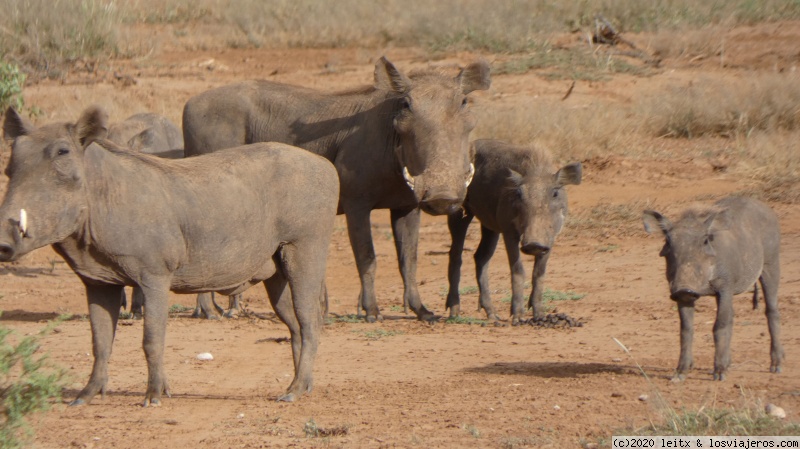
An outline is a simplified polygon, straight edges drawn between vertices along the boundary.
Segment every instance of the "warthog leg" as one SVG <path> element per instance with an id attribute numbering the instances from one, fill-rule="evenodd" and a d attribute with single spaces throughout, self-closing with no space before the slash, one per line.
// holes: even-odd
<path id="1" fill-rule="evenodd" d="M 684 380 L 686 376 L 691 369 L 693 364 L 692 348 L 693 338 L 694 301 L 678 301 L 678 309 L 680 320 L 680 353 L 678 366 L 676 370 L 676 374 L 672 381 L 680 381 Z"/>
<path id="2" fill-rule="evenodd" d="M 481 225 L 481 239 L 474 255 L 476 274 L 479 290 L 479 309 L 483 308 L 487 315 L 487 319 L 498 321 L 499 317 L 492 303 L 489 282 L 489 263 L 496 249 L 499 238 L 499 234 Z"/>
<path id="3" fill-rule="evenodd" d="M 460 300 L 459 287 L 461 275 L 462 257 L 464 244 L 468 228 L 473 216 L 473 215 L 460 212 L 448 215 L 448 226 L 451 238 L 451 246 L 449 251 L 448 274 L 449 288 L 446 301 L 446 309 L 450 309 L 450 318 L 460 316 Z"/>
<path id="4" fill-rule="evenodd" d="M 524 295 L 525 272 L 523 262 L 520 256 L 519 237 L 504 233 L 503 236 L 511 271 L 512 283 L 512 290 L 511 313 L 512 325 L 519 325 L 524 321 L 525 307 Z"/>
<path id="5" fill-rule="evenodd" d="M 532 276 L 532 290 L 529 301 L 529 305 L 533 310 L 533 318 L 539 318 L 544 316 L 543 303 L 543 284 L 547 263 L 549 259 L 550 252 L 549 251 L 543 254 L 536 254 L 535 259 Z"/>
<path id="6" fill-rule="evenodd" d="M 325 266 L 324 259 L 320 265 L 317 254 L 307 248 L 301 249 L 289 244 L 281 249 L 281 264 L 275 263 L 279 268 L 275 274 L 264 282 L 271 303 L 276 313 L 289 329 L 291 337 L 295 376 L 286 393 L 278 398 L 279 401 L 292 402 L 305 393 L 310 393 L 313 387 L 313 364 L 317 351 L 322 325 L 322 312 L 320 308 L 320 299 Z"/>
<path id="7" fill-rule="evenodd" d="M 765 309 L 771 341 L 771 348 L 770 352 L 771 358 L 770 373 L 781 373 L 781 365 L 784 355 L 782 347 L 780 343 L 780 317 L 778 309 L 778 300 L 777 291 L 779 280 L 779 265 L 776 263 L 764 269 L 760 278 L 760 282 L 762 286 L 763 295 L 765 299 Z"/>
<path id="8" fill-rule="evenodd" d="M 89 315 L 91 326 L 93 346 L 94 363 L 89 382 L 70 405 L 74 406 L 88 404 L 99 391 L 105 396 L 105 390 L 108 379 L 108 362 L 110 357 L 121 305 L 123 286 L 111 285 L 92 285 L 84 283 L 89 307 Z"/>
<path id="9" fill-rule="evenodd" d="M 382 321 L 383 317 L 380 314 L 374 292 L 374 282 L 376 266 L 376 260 L 371 232 L 370 209 L 358 208 L 356 209 L 345 209 L 349 238 L 354 255 L 361 282 L 361 288 L 357 312 L 360 316 L 362 309 L 366 314 L 366 320 L 369 322 Z"/>
<path id="10" fill-rule="evenodd" d="M 148 367 L 148 383 L 143 406 L 160 406 L 162 393 L 170 396 L 167 379 L 164 372 L 163 361 L 165 339 L 168 315 L 168 294 L 170 282 L 169 278 L 157 278 L 150 280 L 143 280 L 141 287 L 144 295 L 147 309 L 144 318 L 144 325 L 143 346 Z"/>
<path id="11" fill-rule="evenodd" d="M 421 321 L 433 321 L 436 317 L 421 302 L 417 287 L 416 276 L 420 215 L 420 209 L 415 207 L 411 209 L 391 209 L 391 216 L 392 226 L 399 267 L 404 285 L 404 309 L 407 314 L 409 306 Z"/>
<path id="12" fill-rule="evenodd" d="M 714 380 L 725 380 L 726 374 L 731 362 L 730 349 L 730 344 L 732 335 L 734 314 L 732 300 L 732 295 L 728 290 L 717 294 L 717 314 L 713 329 L 715 347 Z"/>

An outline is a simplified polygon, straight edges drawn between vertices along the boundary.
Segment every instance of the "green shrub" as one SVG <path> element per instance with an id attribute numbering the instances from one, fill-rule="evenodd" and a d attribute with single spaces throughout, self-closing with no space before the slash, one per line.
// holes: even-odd
<path id="1" fill-rule="evenodd" d="M 25 81 L 26 75 L 22 73 L 17 65 L 0 60 L 0 110 L 4 111 L 10 106 L 15 107 L 17 111 L 21 111 L 24 103 L 22 96 L 22 89 Z"/>
<path id="2" fill-rule="evenodd" d="M 39 355 L 39 339 L 64 318 L 60 318 L 35 335 L 25 337 L 15 345 L 6 340 L 13 331 L 0 325 L 0 448 L 21 448 L 32 434 L 26 419 L 29 415 L 48 409 L 51 400 L 59 398 L 65 381 L 65 372 L 50 363 L 46 355 Z"/>

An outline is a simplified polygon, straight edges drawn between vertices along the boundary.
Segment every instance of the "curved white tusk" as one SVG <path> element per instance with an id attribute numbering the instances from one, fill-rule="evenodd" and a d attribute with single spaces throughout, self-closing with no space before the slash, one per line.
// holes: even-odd
<path id="1" fill-rule="evenodd" d="M 415 183 L 414 177 L 409 173 L 407 167 L 404 167 L 403 172 L 403 176 L 407 184 L 412 190 L 413 192 Z"/>
<path id="2" fill-rule="evenodd" d="M 20 214 L 19 227 L 20 231 L 23 236 L 26 236 L 27 232 L 27 214 L 25 210 L 26 209 L 20 209 Z"/>
<path id="3" fill-rule="evenodd" d="M 465 187 L 468 187 L 473 179 L 475 171 L 475 168 L 473 163 L 470 164 L 470 169 L 465 183 Z"/>

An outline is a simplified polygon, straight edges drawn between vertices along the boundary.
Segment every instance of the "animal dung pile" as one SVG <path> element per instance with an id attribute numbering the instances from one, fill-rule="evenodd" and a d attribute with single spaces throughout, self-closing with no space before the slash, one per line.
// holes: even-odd
<path id="1" fill-rule="evenodd" d="M 563 328 L 582 327 L 583 323 L 578 319 L 570 317 L 564 313 L 550 313 L 542 317 L 534 318 L 528 320 L 528 325 L 546 328 Z"/>

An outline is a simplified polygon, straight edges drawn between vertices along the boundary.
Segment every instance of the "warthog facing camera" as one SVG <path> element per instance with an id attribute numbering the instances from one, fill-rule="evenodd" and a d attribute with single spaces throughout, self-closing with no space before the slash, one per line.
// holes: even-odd
<path id="1" fill-rule="evenodd" d="M 449 256 L 448 276 L 450 284 L 446 305 L 452 317 L 460 314 L 459 284 L 462 252 L 468 227 L 474 216 L 481 222 L 481 240 L 475 253 L 476 275 L 480 292 L 480 308 L 484 309 L 489 319 L 499 319 L 491 302 L 488 275 L 488 263 L 496 248 L 500 234 L 503 235 L 512 276 L 512 294 L 511 315 L 513 324 L 519 324 L 525 314 L 524 289 L 524 268 L 520 252 L 535 256 L 529 305 L 533 308 L 534 318 L 542 315 L 543 280 L 551 248 L 563 225 L 567 210 L 567 197 L 564 186 L 581 183 L 582 169 L 581 163 L 571 163 L 556 171 L 547 152 L 539 148 L 518 147 L 494 140 L 478 140 L 473 143 L 476 153 L 475 176 L 468 190 L 463 210 L 447 216 L 452 241 Z"/>
<path id="2" fill-rule="evenodd" d="M 771 372 L 780 373 L 783 352 L 779 339 L 780 330 L 777 292 L 780 274 L 779 259 L 780 232 L 777 217 L 769 207 L 758 200 L 741 197 L 727 197 L 708 207 L 692 207 L 683 212 L 679 219 L 674 223 L 656 211 L 646 210 L 643 215 L 645 230 L 650 233 L 657 229 L 662 231 L 666 241 L 660 253 L 666 260 L 666 276 L 669 283 L 671 299 L 677 303 L 681 323 L 680 340 L 680 356 L 675 380 L 683 380 L 692 367 L 693 318 L 695 301 L 702 296 L 716 296 L 717 314 L 713 330 L 715 345 L 714 380 L 724 380 L 731 362 L 730 349 L 734 313 L 732 297 L 753 287 L 753 307 L 757 307 L 758 285 L 760 281 L 766 305 L 766 313 L 771 340 Z"/>

